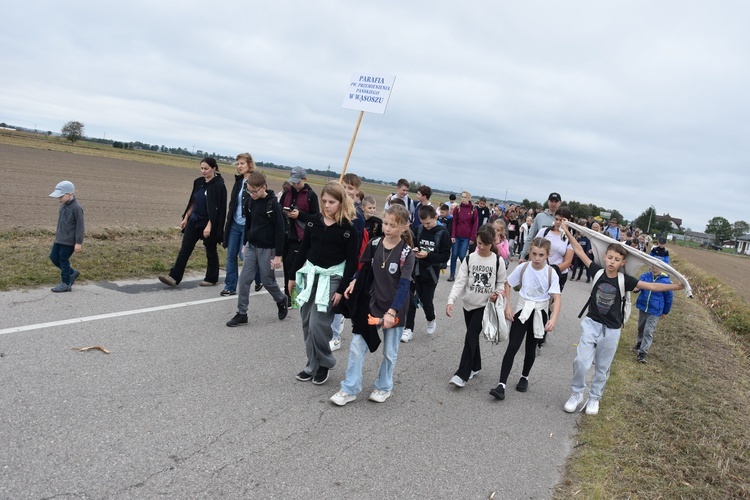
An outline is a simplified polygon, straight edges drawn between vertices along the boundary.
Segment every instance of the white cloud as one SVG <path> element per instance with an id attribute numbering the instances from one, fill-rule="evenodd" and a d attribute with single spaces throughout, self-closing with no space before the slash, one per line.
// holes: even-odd
<path id="1" fill-rule="evenodd" d="M 340 169 L 358 113 L 340 107 L 347 79 L 355 71 L 371 71 L 398 76 L 386 115 L 365 115 L 349 168 L 365 176 L 394 180 L 402 175 L 443 188 L 467 189 L 477 194 L 541 200 L 552 190 L 561 192 L 563 197 L 616 209 L 632 219 L 650 205 L 681 218 L 694 229 L 702 229 L 712 216 L 750 220 L 742 194 L 748 190 L 748 88 L 750 68 L 745 52 L 750 43 L 746 27 L 750 6 L 741 1 L 587 2 L 432 2 L 428 4 L 325 2 L 131 2 L 124 4 L 78 1 L 56 4 L 34 0 L 9 4 L 4 11 L 0 121 L 57 131 L 69 119 L 83 120 L 91 135 L 229 153 L 250 150 L 258 160 L 291 165 Z"/>

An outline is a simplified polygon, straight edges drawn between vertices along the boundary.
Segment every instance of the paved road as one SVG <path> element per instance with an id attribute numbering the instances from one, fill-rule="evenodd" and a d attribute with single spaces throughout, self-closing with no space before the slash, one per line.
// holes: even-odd
<path id="1" fill-rule="evenodd" d="M 462 313 L 446 319 L 443 311 L 450 284 L 442 280 L 437 290 L 438 331 L 433 338 L 424 334 L 425 318 L 418 312 L 415 340 L 400 346 L 393 397 L 383 404 L 366 401 L 381 355 L 369 355 L 365 367 L 365 390 L 358 400 L 341 408 L 327 402 L 337 390 L 346 368 L 348 344 L 335 354 L 339 362 L 328 383 L 320 387 L 293 379 L 305 362 L 299 315 L 295 312 L 280 323 L 271 299 L 264 291 L 250 297 L 250 326 L 230 329 L 223 325 L 235 313 L 235 298 L 219 299 L 219 288 L 200 288 L 198 275 L 171 290 L 155 280 L 77 284 L 71 294 L 52 294 L 48 288 L 0 294 L 0 498 L 328 498 L 487 498 L 496 491 L 496 498 L 549 498 L 571 447 L 577 417 L 561 411 L 568 396 L 572 361 L 579 332 L 576 316 L 589 289 L 582 281 L 567 284 L 561 323 L 532 371 L 528 394 L 513 391 L 523 357 L 517 356 L 506 401 L 498 402 L 487 393 L 496 383 L 505 346 L 482 343 L 484 370 L 462 390 L 447 384 L 458 364 L 464 335 Z M 99 319 L 14 331 L 16 327 L 94 316 L 106 315 Z M 94 351 L 82 353 L 68 348 L 103 345 L 111 354 Z"/>

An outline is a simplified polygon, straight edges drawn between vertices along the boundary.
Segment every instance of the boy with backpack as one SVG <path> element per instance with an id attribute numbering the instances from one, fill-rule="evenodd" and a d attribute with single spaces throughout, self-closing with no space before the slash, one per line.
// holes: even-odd
<path id="1" fill-rule="evenodd" d="M 251 173 L 246 182 L 246 186 L 249 196 L 243 203 L 243 212 L 246 220 L 243 244 L 243 265 L 239 280 L 238 303 L 236 315 L 226 323 L 229 328 L 247 324 L 248 320 L 247 314 L 250 286 L 256 275 L 256 269 L 259 269 L 263 285 L 277 304 L 279 320 L 283 320 L 288 314 L 288 302 L 285 293 L 280 290 L 275 277 L 275 270 L 282 267 L 281 256 L 283 252 L 286 232 L 286 227 L 282 210 L 273 191 L 267 189 L 266 177 L 258 171 Z"/>
<path id="2" fill-rule="evenodd" d="M 626 315 L 627 298 L 626 293 L 635 289 L 661 292 L 684 289 L 683 283 L 669 284 L 641 281 L 631 276 L 619 272 L 625 263 L 627 252 L 619 243 L 613 242 L 608 246 L 602 267 L 591 260 L 576 239 L 572 237 L 566 219 L 561 226 L 576 253 L 583 263 L 594 275 L 591 293 L 587 303 L 588 313 L 581 324 L 582 331 L 573 365 L 572 394 L 564 406 L 565 412 L 572 413 L 579 409 L 584 400 L 585 380 L 588 371 L 595 360 L 595 369 L 588 400 L 584 405 L 587 416 L 598 414 L 600 400 L 609 375 L 611 364 L 615 354 Z"/>
<path id="3" fill-rule="evenodd" d="M 421 224 L 416 228 L 413 252 L 416 262 L 412 276 L 414 291 L 423 308 L 427 322 L 426 332 L 429 336 L 434 334 L 436 330 L 436 318 L 434 304 L 434 295 L 438 282 L 441 269 L 445 268 L 450 256 L 451 246 L 450 235 L 445 227 L 437 224 L 437 214 L 433 205 L 420 206 L 418 216 Z M 405 343 L 412 340 L 416 313 L 416 307 L 411 307 L 408 312 L 404 330 L 400 341 Z"/>

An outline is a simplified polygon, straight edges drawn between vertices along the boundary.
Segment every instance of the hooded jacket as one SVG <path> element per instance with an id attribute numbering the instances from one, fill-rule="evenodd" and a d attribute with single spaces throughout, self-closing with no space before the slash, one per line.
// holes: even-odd
<path id="1" fill-rule="evenodd" d="M 641 290 L 635 305 L 637 309 L 645 312 L 650 315 L 657 316 L 665 315 L 669 313 L 671 309 L 673 298 L 673 292 L 669 291 L 665 292 L 658 292 L 647 290 Z M 667 275 L 663 273 L 658 274 L 655 276 L 649 271 L 640 276 L 639 281 L 668 284 L 672 282 Z"/>
<path id="2" fill-rule="evenodd" d="M 248 243 L 259 248 L 275 248 L 275 255 L 283 255 L 283 249 L 285 238 L 285 224 L 284 217 L 276 196 L 272 190 L 266 190 L 266 197 L 255 199 L 249 196 L 243 201 L 243 210 L 246 220 L 243 243 Z"/>

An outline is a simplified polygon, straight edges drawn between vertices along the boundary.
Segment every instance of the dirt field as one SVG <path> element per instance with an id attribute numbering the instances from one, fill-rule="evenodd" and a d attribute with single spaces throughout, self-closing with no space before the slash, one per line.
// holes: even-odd
<path id="1" fill-rule="evenodd" d="M 750 258 L 718 252 L 713 250 L 676 246 L 670 246 L 670 252 L 688 261 L 717 278 L 732 288 L 740 295 L 750 302 L 750 268 Z"/>
<path id="2" fill-rule="evenodd" d="M 57 182 L 65 178 L 76 184 L 77 194 L 85 210 L 87 231 L 99 231 L 106 228 L 164 228 L 177 226 L 188 199 L 193 180 L 200 175 L 198 163 L 192 169 L 30 148 L 0 143 L 0 170 L 5 182 L 0 183 L 0 232 L 12 230 L 55 229 L 58 206 L 57 201 L 48 197 Z M 750 259 L 706 250 L 671 246 L 669 250 L 720 279 L 750 301 Z M 230 191 L 234 173 L 225 168 L 221 170 Z M 269 187 L 278 191 L 282 182 L 269 180 Z"/>
<path id="3" fill-rule="evenodd" d="M 87 231 L 97 231 L 107 228 L 157 228 L 176 227 L 187 204 L 193 180 L 201 175 L 197 159 L 193 169 L 31 148 L 0 143 L 0 168 L 4 181 L 0 186 L 0 233 L 11 230 L 56 229 L 58 202 L 48 196 L 60 180 L 69 180 L 75 184 L 77 196 L 85 211 Z M 235 170 L 220 166 L 220 172 L 224 177 L 228 192 L 233 188 Z M 280 175 L 275 175 L 276 179 L 269 178 L 269 187 L 276 191 L 281 188 Z"/>

